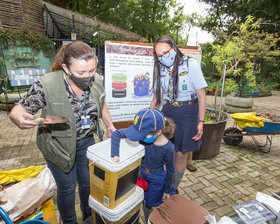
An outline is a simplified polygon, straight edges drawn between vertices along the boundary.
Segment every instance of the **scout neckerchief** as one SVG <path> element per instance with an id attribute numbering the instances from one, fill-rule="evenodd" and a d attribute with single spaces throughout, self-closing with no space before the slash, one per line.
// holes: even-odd
<path id="1" fill-rule="evenodd" d="M 174 83 L 173 74 L 173 66 L 172 66 L 168 69 L 169 71 L 169 78 L 168 91 L 167 95 L 171 102 L 175 101 L 174 100 L 174 90 L 173 92 L 174 88 L 174 84 L 173 81 Z"/>
<path id="2" fill-rule="evenodd" d="M 175 101 L 174 81 L 174 71 L 173 73 L 174 64 L 169 68 L 168 69 L 169 75 L 169 79 L 168 90 L 167 95 L 171 102 Z M 187 66 L 189 70 L 189 66 L 188 59 L 189 57 L 187 55 Z"/>

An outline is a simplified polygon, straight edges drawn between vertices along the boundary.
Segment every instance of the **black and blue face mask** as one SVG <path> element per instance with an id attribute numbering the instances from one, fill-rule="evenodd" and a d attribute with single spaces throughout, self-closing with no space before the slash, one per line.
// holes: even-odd
<path id="1" fill-rule="evenodd" d="M 83 90 L 89 89 L 89 88 L 94 80 L 94 76 L 84 78 L 80 78 L 76 77 L 73 73 L 71 73 L 69 66 L 68 69 L 70 73 L 71 74 L 68 74 L 69 77 L 73 82 L 74 83 L 80 88 Z M 65 73 L 67 74 L 66 71 Z"/>
<path id="2" fill-rule="evenodd" d="M 80 88 L 84 90 L 86 89 L 90 89 L 89 88 L 94 79 L 94 76 L 90 77 L 83 78 L 79 78 L 74 75 L 71 73 L 69 76 L 70 79 Z"/>

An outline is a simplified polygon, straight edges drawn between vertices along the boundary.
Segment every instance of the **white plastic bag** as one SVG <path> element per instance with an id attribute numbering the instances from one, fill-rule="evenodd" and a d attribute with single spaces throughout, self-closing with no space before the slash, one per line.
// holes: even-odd
<path id="1" fill-rule="evenodd" d="M 4 209 L 11 219 L 13 221 L 15 221 L 22 217 L 30 214 L 44 202 L 55 194 L 56 190 L 56 186 L 55 181 L 52 175 L 50 170 L 46 167 L 36 178 L 30 178 L 13 185 L 0 192 L 0 206 Z"/>
<path id="2" fill-rule="evenodd" d="M 275 215 L 278 215 L 280 211 L 280 200 L 278 200 L 271 196 L 261 192 L 257 192 L 256 196 L 256 200 L 268 207 Z"/>
<path id="3" fill-rule="evenodd" d="M 223 216 L 217 223 L 215 216 L 211 215 L 207 215 L 209 216 L 205 216 L 206 220 L 211 224 L 238 224 L 235 222 L 230 218 L 226 216 Z"/>

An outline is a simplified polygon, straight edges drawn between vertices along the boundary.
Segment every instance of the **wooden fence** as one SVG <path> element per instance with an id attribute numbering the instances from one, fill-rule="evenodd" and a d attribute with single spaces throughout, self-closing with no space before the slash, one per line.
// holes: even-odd
<path id="1" fill-rule="evenodd" d="M 13 28 L 17 29 L 18 28 L 25 27 L 29 30 L 33 32 L 38 33 L 45 34 L 45 31 L 43 17 L 43 9 L 40 0 L 0 0 L 0 27 L 5 28 Z"/>

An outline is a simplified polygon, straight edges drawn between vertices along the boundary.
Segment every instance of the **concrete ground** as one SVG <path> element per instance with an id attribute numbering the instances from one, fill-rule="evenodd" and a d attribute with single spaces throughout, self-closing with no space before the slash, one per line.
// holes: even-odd
<path id="1" fill-rule="evenodd" d="M 198 160 L 194 161 L 194 165 L 199 169 L 193 173 L 186 171 L 180 186 L 179 193 L 187 197 L 208 210 L 211 215 L 215 215 L 218 221 L 222 216 L 232 214 L 234 211 L 231 206 L 255 199 L 256 193 L 260 191 L 271 195 L 272 191 L 278 193 L 280 188 L 280 135 L 274 135 L 270 153 L 264 153 L 259 150 L 253 140 L 248 136 L 244 136 L 242 143 L 238 146 L 232 146 L 226 145 L 222 140 L 219 154 L 213 158 L 205 160 Z M 0 170 L 6 170 L 17 169 L 35 165 L 45 165 L 44 159 L 35 142 L 36 136 L 36 129 L 22 130 L 18 129 L 9 119 L 5 111 L 0 111 Z M 280 95 L 280 91 L 274 91 L 271 96 L 254 98 L 254 111 L 259 112 L 263 112 L 280 115 L 280 108 L 279 103 Z M 208 106 L 212 106 L 213 96 L 207 96 L 207 100 Z M 266 136 L 257 136 L 258 141 L 263 144 L 265 141 Z M 79 219 L 79 223 L 82 223 L 77 199 L 76 208 L 78 212 Z M 227 124 L 227 127 L 231 127 L 234 121 L 230 120 Z M 143 213 L 141 213 L 141 218 L 140 223 L 143 223 Z"/>

